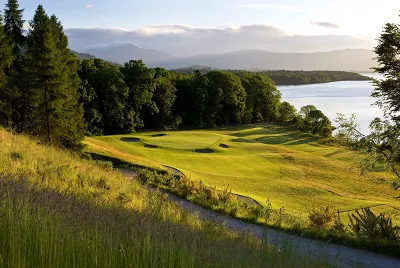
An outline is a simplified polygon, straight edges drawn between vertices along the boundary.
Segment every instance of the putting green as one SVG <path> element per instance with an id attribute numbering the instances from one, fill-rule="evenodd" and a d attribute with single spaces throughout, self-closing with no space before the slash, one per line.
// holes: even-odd
<path id="1" fill-rule="evenodd" d="M 180 170 L 193 179 L 200 179 L 207 185 L 223 188 L 229 185 L 233 192 L 253 198 L 263 204 L 269 198 L 275 207 L 285 206 L 287 212 L 304 216 L 313 205 L 330 205 L 342 211 L 352 210 L 357 208 L 374 206 L 391 214 L 395 218 L 400 218 L 400 203 L 392 197 L 399 194 L 389 186 L 394 178 L 389 172 L 375 172 L 362 176 L 357 167 L 361 154 L 344 148 L 322 145 L 314 137 L 299 132 L 292 128 L 276 126 L 251 125 L 241 127 L 216 130 L 167 132 L 168 135 L 154 137 L 154 133 L 134 133 L 131 137 L 139 138 L 140 142 L 130 143 L 119 140 L 130 135 L 86 138 L 89 151 L 120 158 L 135 163 L 150 166 L 166 165 Z M 196 153 L 197 149 L 213 150 L 213 153 Z M 156 145 L 161 148 L 145 148 L 144 144 Z"/>

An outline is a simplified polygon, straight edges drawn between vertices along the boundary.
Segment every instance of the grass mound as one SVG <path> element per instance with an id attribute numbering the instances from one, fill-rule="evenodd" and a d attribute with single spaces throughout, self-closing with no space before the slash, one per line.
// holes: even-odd
<path id="1" fill-rule="evenodd" d="M 158 191 L 150 192 L 134 180 L 127 180 L 120 173 L 113 170 L 110 163 L 81 159 L 78 155 L 50 147 L 39 145 L 23 136 L 14 136 L 0 128 L 0 267 L 195 267 L 260 267 L 267 263 L 276 266 L 296 266 L 300 263 L 313 267 L 320 267 L 325 263 L 308 259 L 297 256 L 291 251 L 278 252 L 265 243 L 243 235 L 230 232 L 218 225 L 201 221 L 185 213 Z"/>
<path id="2" fill-rule="evenodd" d="M 119 139 L 124 142 L 131 143 L 141 142 L 140 141 L 140 139 L 139 138 L 129 137 L 126 137 Z"/>

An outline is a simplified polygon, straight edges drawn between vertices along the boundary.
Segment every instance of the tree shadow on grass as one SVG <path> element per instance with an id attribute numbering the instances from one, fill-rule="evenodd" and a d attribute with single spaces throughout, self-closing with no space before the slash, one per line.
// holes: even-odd
<path id="1" fill-rule="evenodd" d="M 236 133 L 231 136 L 239 137 L 237 139 L 233 139 L 232 142 L 255 143 L 260 143 L 276 145 L 280 144 L 291 145 L 296 145 L 307 144 L 315 141 L 318 139 L 309 134 L 303 133 L 296 131 L 290 131 L 286 128 L 277 126 L 279 127 L 272 127 L 269 129 L 259 129 L 251 131 Z M 250 136 L 262 136 L 254 139 L 246 139 Z"/>
<path id="2" fill-rule="evenodd" d="M 29 233 L 21 233 L 20 236 L 31 235 L 33 240 L 41 240 L 40 234 L 47 232 L 52 234 L 52 239 L 48 239 L 44 245 L 47 249 L 34 247 L 35 250 L 29 251 L 29 257 L 42 256 L 48 250 L 56 249 L 60 252 L 70 250 L 71 246 L 83 254 L 75 254 L 74 260 L 78 263 L 86 261 L 88 257 L 103 257 L 107 254 L 117 258 L 113 260 L 118 265 L 132 260 L 125 256 L 143 256 L 136 260 L 138 266 L 149 262 L 145 261 L 151 256 L 156 257 L 155 266 L 162 266 L 166 260 L 154 254 L 162 254 L 167 249 L 169 254 L 180 259 L 188 255 L 200 266 L 209 266 L 212 262 L 222 261 L 228 267 L 233 265 L 246 255 L 255 258 L 261 254 L 253 242 L 240 242 L 241 236 L 235 237 L 228 236 L 223 228 L 219 228 L 215 225 L 196 229 L 189 225 L 190 219 L 183 215 L 176 221 L 164 219 L 165 211 L 169 211 L 166 205 L 168 201 L 164 195 L 157 192 L 149 193 L 149 204 L 142 212 L 125 208 L 122 204 L 127 201 L 130 195 L 121 193 L 116 198 L 117 205 L 108 204 L 102 205 L 100 201 L 90 200 L 90 197 L 85 197 L 50 189 L 42 189 L 38 187 L 33 187 L 22 178 L 17 175 L 10 175 L 0 174 L 0 197 L 3 201 L 3 206 L 12 210 L 12 220 L 19 218 L 25 220 L 24 224 L 32 225 L 33 231 Z M 232 259 L 224 258 L 224 254 L 232 255 L 235 251 L 244 253 Z M 19 246 L 23 248 L 29 246 L 29 240 L 20 238 L 26 244 Z M 228 248 L 223 252 L 212 250 L 214 246 L 218 248 Z M 44 214 L 46 218 L 46 224 L 40 224 Z M 68 262 L 71 258 L 67 256 L 61 262 Z M 146 243 L 150 243 L 151 247 L 143 247 Z M 199 252 L 198 247 L 207 249 Z M 121 249 L 127 254 L 120 255 Z M 16 224 L 16 229 L 22 224 Z M 0 216 L 2 211 L 0 206 Z"/>

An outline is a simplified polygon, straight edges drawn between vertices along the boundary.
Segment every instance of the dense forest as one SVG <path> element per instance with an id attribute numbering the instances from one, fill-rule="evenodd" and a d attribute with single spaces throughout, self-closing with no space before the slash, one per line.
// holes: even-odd
<path id="1" fill-rule="evenodd" d="M 267 71 L 252 71 L 251 73 L 261 74 L 266 76 L 273 80 L 276 86 L 287 85 L 301 85 L 323 83 L 335 82 L 342 81 L 367 81 L 371 79 L 358 73 L 342 71 L 302 71 L 280 70 L 271 70 Z M 202 73 L 206 73 L 212 70 L 208 67 L 200 66 L 192 66 L 190 67 L 173 70 L 174 72 L 182 74 L 192 74 L 198 71 Z M 227 72 L 234 73 L 238 75 L 249 73 L 249 71 L 237 70 L 227 70 Z"/>
<path id="2" fill-rule="evenodd" d="M 151 129 L 202 128 L 244 123 L 269 122 L 297 122 L 300 129 L 322 135 L 330 135 L 331 123 L 322 112 L 311 106 L 297 114 L 293 106 L 286 102 L 281 102 L 281 94 L 267 73 L 217 71 L 181 73 L 158 68 L 149 68 L 141 61 L 132 60 L 122 66 L 85 56 L 86 59 L 80 60 L 77 54 L 68 48 L 68 41 L 61 23 L 55 15 L 48 16 L 41 4 L 37 9 L 25 35 L 23 28 L 22 12 L 16 0 L 9 0 L 4 13 L 4 21 L 0 19 L 0 97 L 0 124 L 18 133 L 27 133 L 40 138 L 44 142 L 67 148 L 80 149 L 84 135 L 96 135 L 126 133 L 135 131 L 142 128 Z M 310 127 L 314 122 L 319 122 L 318 127 Z"/>

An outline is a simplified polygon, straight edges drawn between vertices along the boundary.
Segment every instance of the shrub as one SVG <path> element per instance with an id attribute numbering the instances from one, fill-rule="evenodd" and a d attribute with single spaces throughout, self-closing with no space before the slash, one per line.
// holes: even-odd
<path id="1" fill-rule="evenodd" d="M 369 239 L 374 240 L 387 240 L 391 242 L 396 242 L 399 238 L 400 230 L 400 226 L 393 226 L 392 219 L 388 216 L 382 213 L 376 215 L 368 208 L 364 208 L 360 210 L 362 211 L 356 210 L 354 214 L 349 215 L 350 221 L 349 225 L 357 237 Z"/>
<path id="2" fill-rule="evenodd" d="M 20 153 L 14 151 L 10 153 L 10 156 L 13 161 L 23 160 L 21 159 L 23 159 L 23 155 Z"/>
<path id="3" fill-rule="evenodd" d="M 325 206 L 321 207 L 315 207 L 310 211 L 308 216 L 309 220 L 309 225 L 311 228 L 318 229 L 324 229 L 328 227 L 334 220 L 335 214 L 333 210 L 330 206 Z"/>
<path id="4" fill-rule="evenodd" d="M 326 138 L 332 137 L 332 132 L 333 134 L 332 128 L 330 126 L 326 126 L 322 128 L 319 134 L 323 137 Z"/>
<path id="5" fill-rule="evenodd" d="M 181 176 L 179 180 L 176 181 L 177 184 L 175 189 L 177 189 L 179 195 L 184 198 L 187 198 L 192 195 L 193 196 L 197 195 L 199 193 L 200 189 L 200 183 L 192 180 L 189 178 L 185 176 Z"/>
<path id="6" fill-rule="evenodd" d="M 339 211 L 336 213 L 335 213 L 333 226 L 332 228 L 336 233 L 341 234 L 345 234 L 346 232 L 344 224 L 342 223 Z"/>
<path id="7" fill-rule="evenodd" d="M 223 203 L 224 204 L 225 204 L 232 200 L 233 195 L 232 194 L 231 189 L 230 191 L 229 186 L 226 186 L 223 190 L 219 192 L 218 197 L 219 201 Z"/>

